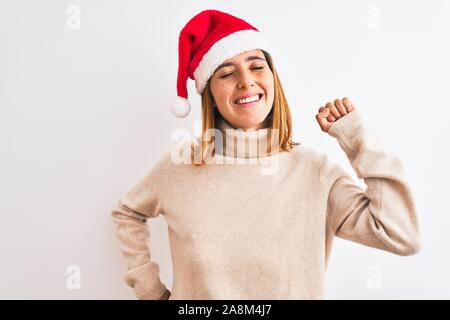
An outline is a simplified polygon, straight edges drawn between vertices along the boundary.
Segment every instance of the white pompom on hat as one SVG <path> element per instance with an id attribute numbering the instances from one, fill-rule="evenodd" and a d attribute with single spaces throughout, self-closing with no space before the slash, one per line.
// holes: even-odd
<path id="1" fill-rule="evenodd" d="M 186 117 L 190 112 L 191 108 L 188 98 L 187 82 L 188 77 L 195 81 L 196 90 L 198 94 L 202 93 L 209 79 L 217 68 L 222 62 L 235 56 L 243 52 L 258 49 L 263 49 L 269 52 L 267 41 L 258 30 L 245 21 L 229 14 L 215 10 L 205 10 L 194 16 L 185 26 L 181 31 L 179 37 L 179 60 L 177 82 L 177 96 L 172 106 L 172 113 L 176 116 L 182 118 Z"/>

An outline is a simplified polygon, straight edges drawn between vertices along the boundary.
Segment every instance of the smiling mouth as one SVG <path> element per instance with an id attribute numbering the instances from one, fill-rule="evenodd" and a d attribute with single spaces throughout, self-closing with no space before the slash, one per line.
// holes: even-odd
<path id="1" fill-rule="evenodd" d="M 259 93 L 261 94 L 258 94 L 258 99 L 256 100 L 243 103 L 238 103 L 239 100 L 238 100 L 233 103 L 237 106 L 242 107 L 251 106 L 257 103 L 262 100 L 263 94 Z"/>

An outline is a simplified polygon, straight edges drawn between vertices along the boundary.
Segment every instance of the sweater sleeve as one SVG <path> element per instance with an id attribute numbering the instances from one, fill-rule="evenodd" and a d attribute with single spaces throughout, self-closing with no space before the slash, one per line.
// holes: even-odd
<path id="1" fill-rule="evenodd" d="M 406 181 L 401 160 L 383 148 L 380 141 L 366 125 L 358 110 L 354 110 L 332 124 L 328 132 L 331 136 L 335 137 L 346 154 L 359 179 L 364 179 L 366 190 L 361 189 L 346 172 L 326 155 L 323 157 L 320 169 L 320 179 L 328 193 L 327 202 L 327 228 L 336 236 L 372 247 L 388 251 L 398 255 L 406 256 L 414 254 L 420 251 L 421 244 L 417 214 L 412 193 Z"/>
<path id="2" fill-rule="evenodd" d="M 123 278 L 127 285 L 134 289 L 134 294 L 138 299 L 155 300 L 167 297 L 168 290 L 165 285 L 161 282 L 159 274 L 159 266 L 156 262 L 152 261 L 149 246 L 150 232 L 147 225 L 147 218 L 155 218 L 161 213 L 163 213 L 164 197 L 164 193 L 169 182 L 171 172 L 170 161 L 171 161 L 169 153 L 166 153 L 159 161 L 136 185 L 117 202 L 111 213 L 120 248 L 126 263 L 126 269 Z"/>

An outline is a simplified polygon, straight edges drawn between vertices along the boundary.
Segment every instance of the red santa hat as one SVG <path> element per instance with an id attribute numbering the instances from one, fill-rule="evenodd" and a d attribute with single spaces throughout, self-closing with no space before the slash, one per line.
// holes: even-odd
<path id="1" fill-rule="evenodd" d="M 229 14 L 215 10 L 205 10 L 194 16 L 185 26 L 181 31 L 179 37 L 179 60 L 177 82 L 177 96 L 172 106 L 172 111 L 174 115 L 181 118 L 186 117 L 189 113 L 191 108 L 188 99 L 187 83 L 188 77 L 195 81 L 196 90 L 198 94 L 202 93 L 209 79 L 220 64 L 224 61 L 240 53 L 256 49 L 262 49 L 269 51 L 266 39 L 262 35 L 257 29 L 245 21 Z"/>

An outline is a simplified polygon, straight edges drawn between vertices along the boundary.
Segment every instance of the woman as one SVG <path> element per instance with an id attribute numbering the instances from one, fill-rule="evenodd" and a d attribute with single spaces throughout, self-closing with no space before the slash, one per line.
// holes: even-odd
<path id="1" fill-rule="evenodd" d="M 368 189 L 362 190 L 346 172 L 325 154 L 292 141 L 292 123 L 288 105 L 270 55 L 263 45 L 259 31 L 243 20 L 219 11 L 206 10 L 193 17 L 180 33 L 178 85 L 178 97 L 173 111 L 178 117 L 186 116 L 190 110 L 185 83 L 188 76 L 195 80 L 197 90 L 202 96 L 202 139 L 193 147 L 189 163 L 178 161 L 179 152 L 191 151 L 191 143 L 183 143 L 164 155 L 142 180 L 120 200 L 112 212 L 120 245 L 127 264 L 124 278 L 139 299 L 319 299 L 323 297 L 323 283 L 334 236 L 401 255 L 412 255 L 420 250 L 419 228 L 412 193 L 405 180 L 400 160 L 377 145 L 356 107 L 349 98 L 337 99 L 319 108 L 316 119 L 322 131 L 337 139 L 359 178 L 363 179 Z M 158 264 L 151 259 L 148 245 L 149 235 L 146 220 L 163 214 L 168 226 L 173 265 L 173 283 L 171 291 L 160 281 Z"/>

